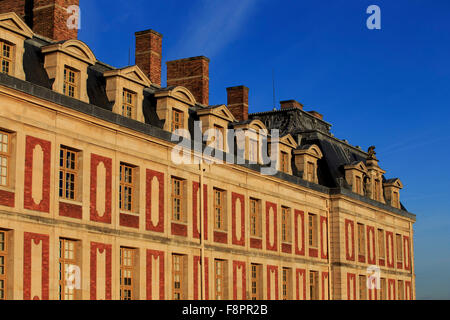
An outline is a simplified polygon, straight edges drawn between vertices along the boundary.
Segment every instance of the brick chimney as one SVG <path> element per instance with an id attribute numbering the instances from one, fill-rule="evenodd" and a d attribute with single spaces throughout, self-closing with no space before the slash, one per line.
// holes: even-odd
<path id="1" fill-rule="evenodd" d="M 73 14 L 67 12 L 67 8 L 73 5 L 79 6 L 79 0 L 0 0 L 0 13 L 14 12 L 26 22 L 27 24 L 35 33 L 56 41 L 60 41 L 72 39 L 77 39 L 78 35 L 78 29 L 69 29 L 67 24 Z"/>
<path id="2" fill-rule="evenodd" d="M 209 105 L 209 59 L 203 56 L 189 58 L 167 62 L 167 86 L 183 86 L 190 90 L 196 99 L 197 102 L 204 105 Z"/>
<path id="3" fill-rule="evenodd" d="M 227 97 L 228 103 L 227 101 L 228 108 L 235 118 L 239 121 L 244 121 L 248 120 L 249 103 L 248 102 L 249 92 L 249 88 L 242 86 L 231 87 L 227 88 Z"/>
<path id="4" fill-rule="evenodd" d="M 301 110 L 303 110 L 303 105 L 295 100 L 287 100 L 285 101 L 280 101 L 281 109 L 284 109 L 297 108 Z"/>
<path id="5" fill-rule="evenodd" d="M 136 40 L 135 61 L 137 66 L 148 76 L 152 83 L 161 86 L 161 74 L 162 52 L 162 35 L 154 30 L 144 30 L 146 31 L 135 32 Z"/>
<path id="6" fill-rule="evenodd" d="M 323 115 L 316 111 L 308 111 L 308 113 L 315 117 L 320 119 L 323 120 Z"/>

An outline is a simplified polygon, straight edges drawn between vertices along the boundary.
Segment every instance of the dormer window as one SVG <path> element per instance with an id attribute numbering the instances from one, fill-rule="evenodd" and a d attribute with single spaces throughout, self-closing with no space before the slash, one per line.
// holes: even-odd
<path id="1" fill-rule="evenodd" d="M 182 111 L 175 109 L 173 109 L 172 112 L 172 132 L 175 132 L 175 130 L 183 129 L 184 125 L 184 115 Z"/>
<path id="2" fill-rule="evenodd" d="M 403 187 L 403 185 L 399 179 L 395 178 L 396 179 L 391 179 L 387 180 L 383 183 L 384 191 L 384 196 L 386 200 L 387 203 L 396 208 L 401 209 L 400 196 L 400 191 Z"/>
<path id="3" fill-rule="evenodd" d="M 280 171 L 287 173 L 289 173 L 289 154 L 286 152 L 281 152 L 281 156 Z"/>
<path id="4" fill-rule="evenodd" d="M 367 168 L 363 162 L 359 161 L 360 162 L 354 162 L 348 165 L 344 166 L 345 173 L 345 177 L 346 181 L 351 188 L 352 192 L 361 195 L 365 195 L 363 184 L 364 179 L 368 179 L 367 172 L 368 174 Z"/>
<path id="5" fill-rule="evenodd" d="M 304 145 L 294 150 L 294 160 L 296 168 L 301 178 L 309 182 L 318 183 L 318 160 L 322 159 L 323 155 L 320 149 L 317 145 Z"/>
<path id="6" fill-rule="evenodd" d="M 124 89 L 123 93 L 122 116 L 129 118 L 134 118 L 136 101 L 136 94 L 128 90 Z"/>
<path id="7" fill-rule="evenodd" d="M 64 69 L 64 77 L 63 94 L 73 98 L 77 97 L 78 87 L 77 83 L 78 77 L 78 72 L 66 66 Z"/>
<path id="8" fill-rule="evenodd" d="M 3 73 L 10 74 L 11 70 L 12 70 L 13 60 L 13 46 L 3 41 L 0 41 L 0 46 L 1 50 L 0 54 L 1 64 L 1 72 Z"/>

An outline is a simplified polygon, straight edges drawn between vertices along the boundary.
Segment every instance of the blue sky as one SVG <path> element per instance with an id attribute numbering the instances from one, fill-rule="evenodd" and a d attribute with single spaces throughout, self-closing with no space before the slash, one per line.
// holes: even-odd
<path id="1" fill-rule="evenodd" d="M 450 157 L 450 0 L 336 0 L 310 1 L 227 0 L 153 1 L 81 0 L 82 26 L 78 37 L 89 45 L 99 60 L 117 67 L 128 66 L 131 49 L 131 64 L 134 64 L 134 32 L 151 28 L 163 34 L 163 63 L 170 60 L 201 55 L 210 57 L 210 104 L 226 104 L 226 87 L 243 84 L 250 88 L 250 113 L 273 109 L 272 71 L 274 70 L 276 83 L 276 101 L 294 99 L 304 104 L 306 110 L 316 110 L 324 115 L 324 119 L 333 124 L 332 130 L 335 135 L 365 149 L 371 145 L 377 146 L 377 155 L 388 178 L 399 177 L 403 182 L 402 201 L 408 210 L 418 215 L 415 230 L 415 258 L 417 299 L 450 299 L 450 194 L 449 190 L 450 172 L 447 162 Z M 374 4 L 381 8 L 382 30 L 366 29 L 367 7 Z M 163 68 L 163 86 L 165 83 L 165 68 Z"/>

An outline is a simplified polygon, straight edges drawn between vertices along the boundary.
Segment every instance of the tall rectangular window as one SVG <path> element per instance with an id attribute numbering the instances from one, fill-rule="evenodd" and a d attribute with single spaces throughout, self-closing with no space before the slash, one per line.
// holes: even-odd
<path id="1" fill-rule="evenodd" d="M 359 294 L 360 300 L 367 300 L 367 283 L 366 276 L 361 275 L 360 277 L 359 275 Z"/>
<path id="2" fill-rule="evenodd" d="M 185 256 L 181 255 L 177 255 L 176 254 L 172 255 L 172 273 L 173 285 L 172 289 L 173 295 L 173 300 L 183 300 L 185 299 L 184 292 L 185 288 L 184 287 L 184 272 Z"/>
<path id="3" fill-rule="evenodd" d="M 308 217 L 308 230 L 309 242 L 309 246 L 313 248 L 317 248 L 318 247 L 317 230 L 317 215 L 313 214 L 309 214 Z"/>
<path id="4" fill-rule="evenodd" d="M 7 290 L 7 271 L 8 251 L 8 235 L 7 231 L 3 230 L 0 230 L 0 300 L 6 300 Z"/>
<path id="5" fill-rule="evenodd" d="M 381 192 L 381 185 L 379 180 L 375 180 L 375 193 L 374 191 L 375 200 L 380 201 L 381 199 L 380 190 Z"/>
<path id="6" fill-rule="evenodd" d="M 281 154 L 281 158 L 280 171 L 287 173 L 289 172 L 289 157 L 288 153 L 282 151 Z"/>
<path id="7" fill-rule="evenodd" d="M 70 97 L 77 97 L 78 93 L 77 92 L 78 72 L 68 67 L 64 67 L 64 75 L 63 94 L 64 94 Z"/>
<path id="8" fill-rule="evenodd" d="M 11 147 L 11 134 L 4 131 L 0 131 L 0 185 L 5 187 L 9 186 L 10 167 Z"/>
<path id="9" fill-rule="evenodd" d="M 399 193 L 396 191 L 394 191 L 393 194 L 393 204 L 396 208 L 400 208 L 400 206 Z"/>
<path id="10" fill-rule="evenodd" d="M 226 216 L 225 215 L 225 191 L 214 188 L 214 201 L 215 223 L 215 229 L 222 231 L 225 231 Z"/>
<path id="11" fill-rule="evenodd" d="M 136 249 L 127 248 L 121 247 L 120 250 L 120 300 L 133 300 L 135 292 L 134 285 L 135 280 L 134 269 L 136 257 L 135 258 L 136 253 Z"/>
<path id="12" fill-rule="evenodd" d="M 215 277 L 215 299 L 218 300 L 225 300 L 227 297 L 226 293 L 227 295 L 226 289 L 227 291 L 226 278 L 226 261 L 217 259 L 214 261 L 215 273 L 214 271 Z"/>
<path id="13" fill-rule="evenodd" d="M 361 177 L 357 176 L 355 178 L 355 192 L 358 194 L 362 194 L 362 181 Z"/>
<path id="14" fill-rule="evenodd" d="M 282 221 L 281 225 L 282 229 L 281 231 L 282 235 L 282 242 L 286 243 L 290 243 L 291 241 L 291 234 L 290 230 L 291 226 L 290 221 L 291 223 L 290 208 L 285 207 L 282 207 Z"/>
<path id="15" fill-rule="evenodd" d="M 61 146 L 60 153 L 60 159 L 59 182 L 59 197 L 64 199 L 71 200 L 75 200 L 76 196 L 78 169 L 78 165 L 77 161 L 78 157 L 78 152 L 72 149 L 65 147 Z"/>
<path id="16" fill-rule="evenodd" d="M 249 161 L 251 161 L 253 163 L 257 163 L 258 161 L 258 140 L 250 138 L 249 139 Z"/>
<path id="17" fill-rule="evenodd" d="M 251 264 L 251 297 L 250 295 L 251 300 L 260 300 L 262 299 L 261 292 L 261 276 L 262 266 L 257 264 Z"/>
<path id="18" fill-rule="evenodd" d="M 363 224 L 359 224 L 358 222 L 358 254 L 362 256 L 363 255 L 365 255 L 365 229 Z"/>
<path id="19" fill-rule="evenodd" d="M 215 137 L 214 148 L 220 150 L 224 150 L 224 128 L 220 126 L 216 125 L 214 125 Z"/>
<path id="20" fill-rule="evenodd" d="M 315 176 L 314 163 L 310 162 L 307 162 L 307 180 L 311 182 L 315 180 Z"/>
<path id="21" fill-rule="evenodd" d="M 132 212 L 134 209 L 134 202 L 133 195 L 135 186 L 134 183 L 134 172 L 135 168 L 127 164 L 121 163 L 120 166 L 120 175 L 119 198 L 119 206 L 120 210 Z"/>
<path id="22" fill-rule="evenodd" d="M 178 129 L 183 129 L 184 125 L 184 113 L 178 110 L 174 109 L 172 111 L 172 128 L 171 132 L 173 132 Z"/>
<path id="23" fill-rule="evenodd" d="M 10 74 L 12 73 L 13 57 L 13 46 L 9 44 L 2 41 L 0 41 L 0 50 L 1 72 L 3 73 Z"/>
<path id="24" fill-rule="evenodd" d="M 68 285 L 68 276 L 73 274 L 76 270 L 75 269 L 80 267 L 77 261 L 79 256 L 78 249 L 78 242 L 74 240 L 64 239 L 61 238 L 59 241 L 59 296 L 60 300 L 76 300 L 80 297 L 77 296 L 77 289 L 72 286 Z"/>
<path id="25" fill-rule="evenodd" d="M 384 230 L 380 229 L 378 229 L 378 245 L 379 255 L 380 259 L 385 259 L 385 241 Z"/>
<path id="26" fill-rule="evenodd" d="M 319 272 L 315 271 L 310 271 L 310 277 L 309 281 L 310 291 L 310 300 L 319 300 Z"/>
<path id="27" fill-rule="evenodd" d="M 402 262 L 403 258 L 403 251 L 402 240 L 402 236 L 400 234 L 396 234 L 396 246 L 397 260 L 398 262 Z"/>
<path id="28" fill-rule="evenodd" d="M 405 300 L 404 295 L 404 281 L 400 280 L 398 280 L 398 300 Z"/>
<path id="29" fill-rule="evenodd" d="M 250 233 L 252 237 L 261 237 L 261 215 L 260 208 L 261 210 L 260 200 L 250 198 L 250 204 L 249 208 L 250 212 Z"/>
<path id="30" fill-rule="evenodd" d="M 283 268 L 282 273 L 282 300 L 291 300 L 292 298 L 291 284 L 292 274 L 292 270 L 288 268 Z"/>
<path id="31" fill-rule="evenodd" d="M 123 92 L 122 114 L 122 116 L 129 118 L 134 118 L 135 111 L 136 105 L 136 94 L 128 90 L 124 89 Z"/>
<path id="32" fill-rule="evenodd" d="M 184 206 L 183 202 L 184 192 L 184 181 L 180 179 L 172 177 L 172 214 L 173 220 L 177 222 L 181 222 L 184 221 Z"/>
<path id="33" fill-rule="evenodd" d="M 381 278 L 380 281 L 380 300 L 387 300 L 386 280 L 385 278 Z"/>

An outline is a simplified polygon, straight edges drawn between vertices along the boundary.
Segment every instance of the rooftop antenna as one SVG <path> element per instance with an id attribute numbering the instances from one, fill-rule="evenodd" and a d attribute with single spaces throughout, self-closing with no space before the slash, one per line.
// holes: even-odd
<path id="1" fill-rule="evenodd" d="M 276 109 L 276 98 L 275 81 L 275 72 L 273 68 L 272 72 L 273 92 L 273 105 L 275 111 Z"/>

